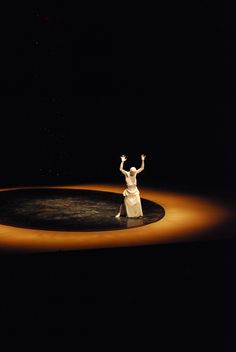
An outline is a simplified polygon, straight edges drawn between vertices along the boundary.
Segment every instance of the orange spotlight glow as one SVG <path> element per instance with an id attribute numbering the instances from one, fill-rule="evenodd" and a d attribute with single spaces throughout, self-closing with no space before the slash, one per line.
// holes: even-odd
<path id="1" fill-rule="evenodd" d="M 76 232 L 54 231 L 40 230 L 20 228 L 10 226 L 0 225 L 0 250 L 12 252 L 23 252 L 58 251 L 118 247 L 148 245 L 162 243 L 182 241 L 199 236 L 202 231 L 206 235 L 208 231 L 228 221 L 232 216 L 231 212 L 219 204 L 207 199 L 203 197 L 174 193 L 163 192 L 153 189 L 143 188 L 140 193 L 142 198 L 150 200 L 161 205 L 165 210 L 165 216 L 159 221 L 143 226 L 119 230 L 98 231 L 90 232 Z M 60 186 L 47 187 L 48 188 L 83 189 L 104 191 L 122 194 L 123 188 L 116 185 L 89 185 Z M 6 191 L 5 188 L 0 191 Z"/>

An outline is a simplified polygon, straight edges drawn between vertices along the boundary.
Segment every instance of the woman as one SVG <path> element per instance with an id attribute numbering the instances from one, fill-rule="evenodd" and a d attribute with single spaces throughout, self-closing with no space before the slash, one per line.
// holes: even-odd
<path id="1" fill-rule="evenodd" d="M 123 169 L 124 163 L 127 159 L 125 155 L 121 156 L 120 170 L 125 176 L 126 183 L 127 187 L 124 191 L 123 193 L 124 199 L 124 204 L 121 205 L 118 213 L 116 216 L 118 219 L 121 215 L 125 215 L 130 218 L 135 218 L 142 217 L 143 215 L 142 207 L 141 202 L 140 195 L 139 191 L 137 187 L 137 182 L 136 175 L 140 173 L 140 172 L 144 170 L 144 161 L 146 156 L 142 154 L 141 156 L 141 160 L 142 160 L 141 166 L 138 170 L 134 167 L 130 167 L 130 171 L 126 171 Z"/>

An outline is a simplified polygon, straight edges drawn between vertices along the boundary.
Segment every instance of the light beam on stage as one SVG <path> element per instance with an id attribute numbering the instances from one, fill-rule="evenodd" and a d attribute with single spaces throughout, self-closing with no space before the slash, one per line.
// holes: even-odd
<path id="1" fill-rule="evenodd" d="M 189 195 L 179 193 L 165 192 L 154 189 L 142 188 L 140 192 L 142 198 L 152 201 L 162 206 L 165 210 L 165 215 L 161 220 L 143 226 L 118 230 L 94 231 L 83 231 L 79 232 L 67 231 L 40 230 L 16 227 L 0 224 L 0 251 L 5 252 L 36 252 L 59 251 L 119 247 L 148 245 L 189 240 L 200 237 L 202 233 L 206 236 L 214 229 L 229 221 L 232 217 L 231 211 L 219 203 L 201 196 Z M 112 192 L 122 194 L 123 187 L 115 185 L 100 185 L 91 184 L 87 185 L 42 187 L 45 188 L 56 188 L 82 190 L 96 190 L 106 192 Z M 0 191 L 7 191 L 7 189 L 1 189 Z M 17 189 L 25 189 L 23 188 L 14 188 Z"/>

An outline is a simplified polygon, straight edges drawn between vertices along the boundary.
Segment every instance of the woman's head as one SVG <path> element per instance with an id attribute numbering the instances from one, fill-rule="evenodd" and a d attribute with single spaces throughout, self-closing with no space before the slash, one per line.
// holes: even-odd
<path id="1" fill-rule="evenodd" d="M 130 174 L 131 176 L 135 175 L 136 171 L 137 171 L 135 167 L 131 167 L 130 170 Z"/>

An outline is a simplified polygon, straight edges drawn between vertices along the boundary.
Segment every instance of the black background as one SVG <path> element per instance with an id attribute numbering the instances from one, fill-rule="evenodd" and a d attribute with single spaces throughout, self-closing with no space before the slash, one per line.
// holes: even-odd
<path id="1" fill-rule="evenodd" d="M 156 7 L 114 4 L 110 7 L 100 4 L 88 6 L 36 5 L 27 10 L 17 9 L 6 11 L 3 22 L 1 81 L 1 187 L 18 185 L 63 184 L 93 182 L 124 183 L 119 171 L 120 154 L 128 155 L 127 167 L 140 164 L 140 154 L 146 153 L 146 168 L 139 181 L 141 186 L 154 186 L 160 189 L 177 189 L 235 199 L 235 97 L 236 89 L 235 78 L 236 60 L 234 11 L 228 4 L 186 3 L 161 3 Z M 107 335 L 114 337 L 112 347 L 130 336 L 133 343 L 145 336 L 145 343 L 152 339 L 162 351 L 184 348 L 189 351 L 234 351 L 235 303 L 235 261 L 234 257 L 235 239 L 229 237 L 226 229 L 221 229 L 221 240 L 198 242 L 124 249 L 15 256 L 2 255 L 2 323 L 14 337 L 22 325 L 33 333 L 39 325 L 43 330 L 41 336 L 60 337 L 64 335 L 89 341 L 96 335 L 99 342 L 107 341 Z"/>
<path id="2" fill-rule="evenodd" d="M 235 69 L 234 24 L 230 7 L 205 4 L 171 4 L 171 12 L 168 5 L 163 4 L 154 10 L 147 6 L 123 9 L 114 7 L 107 8 L 100 5 L 96 7 L 34 6 L 27 15 L 11 11 L 7 20 L 7 35 L 3 40 L 2 91 L 2 136 L 1 140 L 2 156 L 2 185 L 25 184 L 56 184 L 90 182 L 122 182 L 118 169 L 121 153 L 128 156 L 127 167 L 139 165 L 141 152 L 147 154 L 145 175 L 141 177 L 144 185 L 153 184 L 158 187 L 187 187 L 200 190 L 209 188 L 234 190 L 235 168 L 234 148 L 235 144 L 234 132 L 235 90 L 234 73 Z"/>

